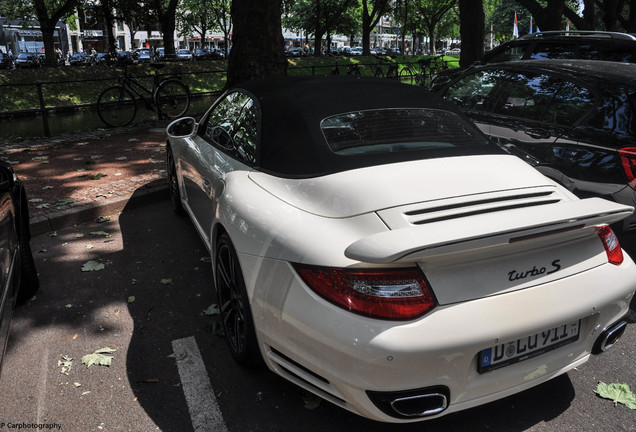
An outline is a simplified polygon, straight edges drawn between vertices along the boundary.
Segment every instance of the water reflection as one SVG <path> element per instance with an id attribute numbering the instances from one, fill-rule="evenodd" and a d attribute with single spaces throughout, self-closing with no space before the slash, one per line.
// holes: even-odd
<path id="1" fill-rule="evenodd" d="M 106 127 L 99 117 L 95 108 L 87 108 L 82 110 L 65 113 L 48 113 L 48 120 L 49 128 L 52 136 L 75 132 L 88 131 Z M 2 127 L 0 127 L 0 140 L 19 137 L 28 138 L 45 136 L 42 116 L 35 112 L 32 116 L 9 119 L 1 119 Z M 204 96 L 192 99 L 190 107 L 186 115 L 197 117 L 203 114 L 216 99 L 216 96 Z M 135 122 L 157 119 L 157 115 L 154 111 L 145 109 L 143 104 L 139 104 L 135 118 Z"/>

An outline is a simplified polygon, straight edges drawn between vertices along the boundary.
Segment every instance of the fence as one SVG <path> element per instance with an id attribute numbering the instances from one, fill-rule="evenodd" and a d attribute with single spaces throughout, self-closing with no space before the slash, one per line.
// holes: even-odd
<path id="1" fill-rule="evenodd" d="M 24 116 L 40 115 L 42 121 L 43 129 L 46 136 L 52 136 L 49 124 L 49 113 L 94 108 L 101 92 L 107 87 L 115 83 L 121 72 L 116 68 L 96 66 L 88 69 L 84 66 L 83 70 L 98 71 L 102 76 L 98 78 L 43 81 L 39 80 L 26 83 L 0 84 L 0 120 Z M 300 66 L 289 66 L 288 75 L 312 75 L 351 74 L 366 76 L 383 76 L 390 64 L 396 65 L 398 77 L 400 73 L 403 81 L 412 82 L 414 74 L 420 73 L 417 62 L 396 62 L 381 58 L 376 61 L 368 63 L 358 62 L 348 56 L 329 63 Z M 157 74 L 161 76 L 177 74 L 190 89 L 193 97 L 215 94 L 221 91 L 225 84 L 226 69 L 201 70 L 188 72 L 181 70 L 178 64 L 173 69 Z M 154 74 L 146 74 L 134 76 L 147 84 L 151 88 Z M 12 107 L 13 109 L 3 111 L 1 107 Z"/>

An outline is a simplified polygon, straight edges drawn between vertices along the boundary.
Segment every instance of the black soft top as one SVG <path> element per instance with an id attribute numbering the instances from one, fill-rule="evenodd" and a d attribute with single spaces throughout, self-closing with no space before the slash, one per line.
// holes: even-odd
<path id="1" fill-rule="evenodd" d="M 455 105 L 447 102 L 440 97 L 420 87 L 398 83 L 392 80 L 346 76 L 300 76 L 245 82 L 229 90 L 241 89 L 252 95 L 260 106 L 261 119 L 260 123 L 261 133 L 260 148 L 255 168 L 262 171 L 285 177 L 311 177 L 364 167 L 419 159 L 474 154 L 496 154 L 504 152 L 496 146 L 489 144 L 475 126 L 461 112 Z M 340 155 L 331 151 L 320 128 L 321 120 L 337 114 L 386 108 L 424 108 L 454 112 L 467 123 L 466 128 L 476 131 L 475 145 L 438 149 L 426 149 L 409 151 L 359 155 Z"/>

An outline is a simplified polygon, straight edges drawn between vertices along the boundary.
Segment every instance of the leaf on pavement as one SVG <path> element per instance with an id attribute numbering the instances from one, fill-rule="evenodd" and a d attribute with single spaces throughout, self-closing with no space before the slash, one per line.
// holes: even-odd
<path id="1" fill-rule="evenodd" d="M 161 278 L 161 283 L 165 285 L 168 284 L 172 284 L 173 282 L 174 281 L 170 278 L 163 278 L 162 280 Z"/>
<path id="2" fill-rule="evenodd" d="M 85 355 L 81 358 L 81 362 L 87 366 L 87 369 L 94 364 L 99 365 L 106 366 L 110 366 L 113 358 L 112 356 L 107 355 L 117 350 L 109 347 L 104 347 L 104 348 L 97 350 L 90 354 Z"/>
<path id="3" fill-rule="evenodd" d="M 75 199 L 64 199 L 56 201 L 56 205 L 59 207 L 64 206 L 77 202 Z"/>
<path id="4" fill-rule="evenodd" d="M 103 236 L 109 238 L 113 236 L 109 233 L 104 231 L 96 231 L 94 232 L 90 232 L 91 235 L 98 236 Z"/>
<path id="5" fill-rule="evenodd" d="M 111 218 L 107 216 L 100 216 L 97 220 L 98 223 L 102 223 L 107 222 L 111 220 Z"/>
<path id="6" fill-rule="evenodd" d="M 128 303 L 131 303 L 135 301 L 135 296 L 129 296 L 128 299 Z"/>
<path id="7" fill-rule="evenodd" d="M 305 394 L 303 397 L 304 407 L 307 409 L 312 410 L 316 409 L 320 406 L 321 400 L 320 398 L 312 394 Z"/>
<path id="8" fill-rule="evenodd" d="M 624 383 L 617 383 L 607 384 L 603 382 L 599 382 L 595 393 L 603 398 L 613 400 L 615 407 L 619 402 L 631 409 L 636 409 L 636 395 L 632 393 L 628 385 Z"/>
<path id="9" fill-rule="evenodd" d="M 43 199 L 39 198 L 33 198 L 28 200 L 30 201 L 28 202 L 34 203 L 43 202 Z"/>
<path id="10" fill-rule="evenodd" d="M 73 360 L 70 356 L 64 355 L 61 360 L 58 361 L 58 366 L 61 366 L 61 369 L 60 373 L 68 376 L 70 371 L 72 370 L 73 364 Z"/>
<path id="11" fill-rule="evenodd" d="M 102 177 L 106 177 L 108 175 L 103 173 L 99 173 L 95 175 L 92 178 L 92 180 L 98 180 L 102 178 Z"/>
<path id="12" fill-rule="evenodd" d="M 217 304 L 211 304 L 207 309 L 203 311 L 205 315 L 211 316 L 212 315 L 218 315 L 220 312 L 219 308 Z"/>
<path id="13" fill-rule="evenodd" d="M 39 209 L 48 209 L 50 206 L 50 204 L 46 203 L 42 203 L 44 204 L 37 205 L 36 208 Z"/>
<path id="14" fill-rule="evenodd" d="M 83 264 L 82 269 L 83 272 L 96 271 L 102 270 L 106 267 L 103 263 L 99 263 L 95 261 L 91 260 Z"/>
<path id="15" fill-rule="evenodd" d="M 188 353 L 186 352 L 175 352 L 167 356 L 169 358 L 174 358 L 178 361 L 181 361 L 188 357 Z"/>

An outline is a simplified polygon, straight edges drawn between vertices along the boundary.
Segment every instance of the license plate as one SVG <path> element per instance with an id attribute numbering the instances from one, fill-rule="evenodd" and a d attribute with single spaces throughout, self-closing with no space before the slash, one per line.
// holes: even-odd
<path id="1" fill-rule="evenodd" d="M 576 341 L 579 337 L 580 321 L 566 324 L 526 337 L 510 342 L 492 347 L 481 351 L 479 355 L 478 372 L 483 373 L 525 360 L 534 357 Z"/>

